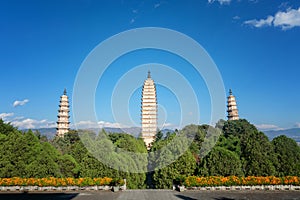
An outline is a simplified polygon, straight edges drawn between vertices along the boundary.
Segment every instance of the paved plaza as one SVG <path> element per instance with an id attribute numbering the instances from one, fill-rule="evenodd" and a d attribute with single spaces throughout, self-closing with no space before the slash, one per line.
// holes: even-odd
<path id="1" fill-rule="evenodd" d="M 259 200 L 263 199 L 282 200 L 300 200 L 300 191 L 190 191 L 180 192 L 168 190 L 129 190 L 115 193 L 108 191 L 89 192 L 85 192 L 47 193 L 0 193 L 0 199 L 3 200 L 53 200 L 109 200 L 115 199 L 118 200 L 120 199 L 129 200 L 168 200 L 166 199 L 175 200 L 194 200 L 198 199 L 219 200 Z"/>

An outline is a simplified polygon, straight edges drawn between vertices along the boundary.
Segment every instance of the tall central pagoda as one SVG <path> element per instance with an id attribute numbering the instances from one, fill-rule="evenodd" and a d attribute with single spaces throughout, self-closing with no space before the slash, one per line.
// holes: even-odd
<path id="1" fill-rule="evenodd" d="M 151 77 L 150 71 L 148 71 L 148 76 L 144 83 L 142 92 L 141 115 L 142 132 L 141 136 L 145 143 L 148 149 L 151 147 L 152 143 L 155 139 L 157 131 L 157 106 L 156 89 L 155 84 Z"/>

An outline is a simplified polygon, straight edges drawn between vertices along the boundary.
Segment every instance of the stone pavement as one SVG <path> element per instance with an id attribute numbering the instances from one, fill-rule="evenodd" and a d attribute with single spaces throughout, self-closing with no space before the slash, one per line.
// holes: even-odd
<path id="1" fill-rule="evenodd" d="M 135 191 L 126 191 L 121 193 L 117 199 L 134 200 L 153 200 L 151 199 L 160 200 L 168 200 L 166 199 L 175 200 L 194 200 L 199 199 L 220 200 L 236 200 L 234 199 L 243 200 L 252 200 L 272 199 L 277 200 L 275 199 L 294 200 L 300 200 L 300 191 L 188 191 L 182 192 L 163 190 L 137 190 Z"/>
<path id="2" fill-rule="evenodd" d="M 113 200 L 111 199 L 119 200 L 153 200 L 151 199 L 158 200 L 195 200 L 199 199 L 218 200 L 259 200 L 263 199 L 286 200 L 300 200 L 300 191 L 190 191 L 180 192 L 169 190 L 128 190 L 114 193 L 109 191 L 100 191 L 90 192 L 86 191 L 78 192 L 64 192 L 66 193 L 51 192 L 47 193 L 43 192 L 17 193 L 12 193 L 0 192 L 0 200 L 16 200 L 20 199 L 39 200 L 51 200 L 55 199 L 62 200 Z"/>
<path id="3" fill-rule="evenodd" d="M 178 194 L 180 194 L 179 192 L 170 190 L 129 190 L 121 193 L 119 197 L 116 199 L 121 200 L 149 200 L 156 199 L 154 200 L 165 199 L 163 200 L 171 199 L 169 200 L 176 199 L 181 199 L 175 196 Z"/>

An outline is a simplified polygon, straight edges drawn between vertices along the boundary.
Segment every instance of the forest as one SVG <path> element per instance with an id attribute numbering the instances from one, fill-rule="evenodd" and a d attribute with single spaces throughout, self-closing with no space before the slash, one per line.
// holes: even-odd
<path id="1" fill-rule="evenodd" d="M 78 178 L 95 178 L 106 177 L 127 179 L 127 187 L 132 189 L 143 188 L 171 188 L 175 180 L 181 177 L 196 176 L 204 177 L 215 176 L 235 176 L 239 177 L 254 176 L 274 176 L 278 177 L 289 176 L 300 176 L 300 148 L 294 140 L 282 135 L 277 137 L 270 141 L 264 133 L 259 131 L 256 127 L 244 119 L 232 121 L 220 120 L 215 127 L 207 125 L 189 125 L 180 130 L 175 130 L 164 135 L 159 131 L 155 140 L 149 152 L 144 144 L 143 140 L 124 133 L 107 133 L 103 130 L 97 133 L 86 130 L 71 130 L 62 138 L 56 136 L 53 140 L 49 140 L 38 132 L 28 131 L 24 132 L 11 125 L 0 120 L 0 178 L 10 178 L 14 177 L 27 178 L 63 177 Z M 93 147 L 89 152 L 86 148 L 87 144 Z M 100 158 L 108 159 L 103 162 Z M 127 152 L 132 152 L 131 157 Z"/>

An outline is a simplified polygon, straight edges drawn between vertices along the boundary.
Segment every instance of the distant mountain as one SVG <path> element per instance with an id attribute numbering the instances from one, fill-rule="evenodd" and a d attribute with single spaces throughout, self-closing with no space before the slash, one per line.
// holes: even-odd
<path id="1" fill-rule="evenodd" d="M 125 128 L 118 128 L 104 127 L 104 130 L 108 133 L 125 133 L 135 136 L 133 137 L 137 137 L 141 131 L 141 128 L 137 127 Z M 39 131 L 41 135 L 47 136 L 46 137 L 50 140 L 54 138 L 56 133 L 56 128 L 41 128 L 37 129 L 31 129 L 34 133 L 34 131 Z M 99 128 L 91 128 L 87 129 L 83 129 L 85 130 L 89 130 L 94 132 L 97 133 L 102 129 Z M 29 129 L 26 129 L 22 131 L 28 131 Z"/>
<path id="2" fill-rule="evenodd" d="M 123 128 L 122 129 L 118 128 L 112 128 L 106 127 L 104 128 L 106 132 L 113 133 L 125 133 L 135 136 L 133 137 L 138 137 L 141 132 L 142 129 L 139 127 Z M 165 137 L 166 133 L 167 135 L 167 132 L 171 132 L 171 133 L 175 131 L 171 129 L 165 129 L 161 130 L 161 131 Z"/>
<path id="3" fill-rule="evenodd" d="M 291 129 L 281 130 L 277 130 L 261 131 L 263 132 L 267 135 L 270 140 L 271 140 L 276 137 L 281 135 L 285 135 L 290 138 L 294 139 L 295 141 L 299 143 L 300 141 L 300 128 L 293 128 Z"/>
<path id="4" fill-rule="evenodd" d="M 160 131 L 162 132 L 164 137 L 165 137 L 168 132 L 173 133 L 175 131 L 171 129 L 164 129 Z"/>
<path id="5" fill-rule="evenodd" d="M 137 137 L 141 131 L 141 128 L 137 127 L 125 128 L 121 128 L 107 127 L 102 128 L 108 133 L 126 133 L 131 135 L 135 137 Z M 91 128 L 87 129 L 82 129 L 85 130 L 89 130 L 94 132 L 97 133 L 103 129 L 100 128 Z"/>
<path id="6" fill-rule="evenodd" d="M 125 133 L 135 136 L 133 137 L 138 137 L 141 132 L 142 129 L 139 127 L 124 128 L 120 129 L 122 128 L 113 128 L 105 127 L 104 130 L 109 133 Z M 172 132 L 170 133 L 174 132 L 174 130 L 168 129 L 164 129 L 160 131 L 164 134 L 162 135 L 166 135 L 167 132 Z"/>
<path id="7" fill-rule="evenodd" d="M 104 127 L 104 130 L 108 133 L 126 133 L 131 135 L 135 137 L 138 137 L 141 132 L 141 128 L 139 127 L 121 128 Z M 32 131 L 39 131 L 41 134 L 42 135 L 46 136 L 49 140 L 53 139 L 56 133 L 56 128 L 41 128 L 39 129 L 32 129 Z M 99 128 L 93 128 L 89 129 L 85 129 L 85 130 L 89 130 L 94 132 L 97 133 L 102 129 Z M 162 131 L 163 135 L 166 135 L 167 132 L 172 132 L 175 130 L 167 129 L 163 129 Z M 26 129 L 22 131 L 28 131 L 28 129 Z"/>
<path id="8" fill-rule="evenodd" d="M 39 131 L 41 135 L 45 136 L 49 139 L 53 139 L 56 133 L 56 128 L 41 128 L 39 129 L 31 129 L 33 132 L 38 131 Z M 25 130 L 21 130 L 23 131 L 27 131 L 30 129 L 23 129 Z"/>
<path id="9" fill-rule="evenodd" d="M 291 129 L 281 130 L 277 130 L 261 131 L 263 132 L 267 135 L 270 140 L 281 135 L 285 135 L 290 138 L 294 139 L 296 142 L 300 143 L 300 128 L 295 128 Z M 141 131 L 141 128 L 139 127 L 123 128 L 119 128 L 105 127 L 104 130 L 109 133 L 126 133 L 131 135 L 135 137 L 138 137 Z M 32 129 L 32 131 L 38 131 L 49 139 L 53 139 L 56 133 L 56 128 L 42 128 L 38 129 Z M 162 132 L 164 136 L 165 136 L 167 132 L 172 132 L 175 130 L 167 129 L 163 129 Z M 102 129 L 87 129 L 93 131 L 97 133 Z M 23 130 L 26 131 L 28 130 Z"/>
<path id="10" fill-rule="evenodd" d="M 104 127 L 104 130 L 109 133 L 126 133 L 131 135 L 135 137 L 138 137 L 141 131 L 141 128 L 139 127 L 122 128 L 116 128 Z"/>

